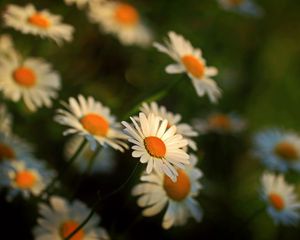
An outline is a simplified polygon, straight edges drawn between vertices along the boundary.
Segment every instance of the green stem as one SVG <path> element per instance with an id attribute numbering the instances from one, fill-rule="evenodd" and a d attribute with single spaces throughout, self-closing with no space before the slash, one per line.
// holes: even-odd
<path id="1" fill-rule="evenodd" d="M 87 167 L 86 172 L 88 174 L 91 172 L 93 164 L 94 164 L 96 158 L 102 149 L 102 146 L 99 144 L 98 144 L 96 149 L 94 153 L 93 154 L 90 159 Z"/>

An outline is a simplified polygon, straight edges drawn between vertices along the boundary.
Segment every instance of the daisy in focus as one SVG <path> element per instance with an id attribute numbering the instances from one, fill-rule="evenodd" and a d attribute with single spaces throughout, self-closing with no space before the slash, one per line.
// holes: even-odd
<path id="1" fill-rule="evenodd" d="M 134 144 L 132 147 L 132 156 L 135 158 L 140 158 L 140 163 L 147 163 L 146 172 L 149 175 L 153 170 L 153 169 L 159 172 L 163 172 L 175 182 L 178 175 L 177 168 L 185 168 L 185 166 L 189 164 L 189 155 L 181 149 L 188 144 L 187 140 L 183 139 L 182 135 L 176 133 L 176 126 L 172 126 L 168 129 L 168 120 L 164 119 L 164 120 L 152 113 L 147 116 L 143 113 L 140 113 L 137 119 L 131 117 L 131 119 L 133 126 L 123 120 L 122 124 L 126 127 L 124 131 L 129 135 L 128 141 Z"/>
<path id="2" fill-rule="evenodd" d="M 10 113 L 8 113 L 6 106 L 2 104 L 0 104 L 0 140 L 1 138 L 1 133 L 8 134 L 12 133 L 11 132 L 12 124 L 12 117 Z M 0 155 L 1 157 L 1 152 Z"/>
<path id="3" fill-rule="evenodd" d="M 95 152 L 91 150 L 90 146 L 86 145 L 80 153 L 75 162 L 74 161 L 74 165 L 78 170 L 79 172 L 84 173 L 109 173 L 113 171 L 116 165 L 116 162 L 114 157 L 114 153 L 111 148 L 102 148 L 100 152 L 94 157 Z M 65 147 L 65 152 L 66 160 L 70 159 L 79 147 L 82 141 L 83 137 L 73 136 L 67 143 Z"/>
<path id="4" fill-rule="evenodd" d="M 37 35 L 43 38 L 47 37 L 53 39 L 57 44 L 61 45 L 64 40 L 68 42 L 72 41 L 73 37 L 74 28 L 70 25 L 62 23 L 60 15 L 54 15 L 47 10 L 43 10 L 39 11 L 31 4 L 29 4 L 24 7 L 18 6 L 13 4 L 9 4 L 3 16 L 5 26 L 11 27 L 25 34 L 30 34 Z"/>
<path id="5" fill-rule="evenodd" d="M 171 30 L 168 34 L 169 39 L 165 39 L 165 45 L 155 42 L 154 46 L 158 51 L 166 54 L 172 58 L 176 63 L 168 65 L 166 68 L 166 72 L 170 74 L 177 74 L 186 72 L 190 78 L 196 90 L 198 96 L 201 97 L 207 94 L 211 102 L 216 102 L 221 95 L 221 91 L 214 80 L 211 77 L 217 76 L 218 70 L 214 67 L 210 67 L 206 66 L 206 60 L 202 56 L 202 52 L 200 49 L 192 47 L 191 43 L 182 36 L 172 31 Z"/>
<path id="6" fill-rule="evenodd" d="M 72 203 L 67 202 L 65 199 L 55 196 L 51 196 L 49 202 L 49 206 L 43 203 L 39 204 L 39 212 L 40 218 L 37 219 L 38 225 L 33 229 L 33 233 L 36 239 L 51 240 L 61 240 L 67 238 L 85 219 L 89 214 L 91 210 L 83 203 L 77 200 Z M 106 231 L 102 228 L 97 226 L 100 221 L 100 217 L 94 214 L 91 219 L 87 223 L 84 227 L 79 230 L 70 240 L 108 240 L 110 239 Z"/>
<path id="7" fill-rule="evenodd" d="M 67 5 L 71 5 L 75 4 L 79 9 L 83 9 L 87 4 L 89 1 L 90 0 L 64 0 L 64 1 Z"/>
<path id="8" fill-rule="evenodd" d="M 203 174 L 197 167 L 196 169 L 197 158 L 193 155 L 191 155 L 191 165 L 184 170 L 178 170 L 177 182 L 173 182 L 169 177 L 161 173 L 154 172 L 149 175 L 144 174 L 141 178 L 142 183 L 139 184 L 133 188 L 132 193 L 133 195 L 138 196 L 137 204 L 141 207 L 145 208 L 143 211 L 143 215 L 147 217 L 153 216 L 159 213 L 167 206 L 166 212 L 164 215 L 162 225 L 164 229 L 168 229 L 173 226 L 184 225 L 189 217 L 192 216 L 199 222 L 202 218 L 202 211 L 198 203 L 194 198 L 198 196 L 199 191 L 202 187 L 199 181 Z"/>
<path id="9" fill-rule="evenodd" d="M 290 132 L 279 129 L 270 129 L 259 133 L 255 136 L 254 141 L 254 152 L 256 156 L 260 158 L 264 165 L 271 170 L 276 170 L 281 172 L 285 172 L 290 169 L 300 172 L 300 136 L 294 132 Z"/>
<path id="10" fill-rule="evenodd" d="M 18 194 L 22 194 L 24 198 L 28 198 L 32 195 L 37 196 L 44 190 L 47 185 L 55 175 L 53 171 L 46 168 L 46 167 L 42 162 L 35 160 L 17 160 L 13 161 L 7 161 L 1 164 L 0 177 L 0 183 L 2 187 L 8 188 L 7 199 L 9 201 L 16 197 Z"/>
<path id="11" fill-rule="evenodd" d="M 245 120 L 244 122 L 241 118 L 234 114 L 215 113 L 208 116 L 207 119 L 203 120 L 195 120 L 193 125 L 196 130 L 201 134 L 206 134 L 210 132 L 225 133 L 236 133 L 240 132 L 245 129 L 246 125 Z"/>
<path id="12" fill-rule="evenodd" d="M 57 92 L 60 88 L 60 76 L 53 70 L 51 65 L 43 60 L 38 58 L 32 58 L 22 59 L 18 57 L 14 57 L 9 60 L 5 58 L 0 58 L 0 70 L 1 74 L 0 85 L 0 89 L 3 93 L 4 97 L 16 102 L 23 100 L 27 108 L 31 111 L 35 111 L 42 106 L 51 107 L 52 105 L 52 99 L 57 97 Z"/>
<path id="13" fill-rule="evenodd" d="M 140 111 L 148 115 L 151 113 L 164 119 L 168 120 L 168 124 L 167 126 L 168 128 L 174 125 L 176 126 L 177 132 L 177 133 L 182 135 L 188 142 L 188 146 L 192 148 L 193 150 L 197 150 L 197 146 L 195 142 L 192 140 L 192 136 L 193 137 L 199 136 L 197 132 L 193 130 L 191 126 L 185 123 L 181 123 L 181 118 L 182 118 L 180 114 L 175 114 L 169 111 L 164 107 L 166 106 L 160 106 L 155 102 L 153 102 L 149 103 L 151 104 L 143 103 L 140 109 Z"/>
<path id="14" fill-rule="evenodd" d="M 33 150 L 31 145 L 26 142 L 18 137 L 11 134 L 8 135 L 3 133 L 0 133 L 0 162 L 7 161 L 14 161 L 17 159 L 23 159 L 25 160 L 32 159 L 33 155 L 32 154 Z"/>
<path id="15" fill-rule="evenodd" d="M 237 12 L 243 14 L 249 15 L 257 17 L 261 17 L 263 14 L 263 10 L 252 0 L 218 0 L 219 3 L 222 8 L 226 10 L 231 11 Z"/>
<path id="16" fill-rule="evenodd" d="M 104 146 L 108 145 L 115 149 L 123 152 L 129 146 L 124 142 L 128 137 L 120 131 L 120 124 L 115 121 L 115 117 L 110 114 L 110 109 L 104 106 L 99 102 L 90 96 L 86 98 L 79 94 L 78 99 L 71 97 L 68 103 L 62 103 L 66 109 L 59 109 L 55 118 L 55 121 L 70 128 L 64 131 L 63 135 L 76 134 L 80 136 L 84 136 L 89 142 L 92 150 L 95 150 L 97 146 L 97 143 Z"/>
<path id="17" fill-rule="evenodd" d="M 127 45 L 131 45 L 136 44 L 142 46 L 147 46 L 151 43 L 152 39 L 152 35 L 147 27 L 142 23 L 140 14 L 137 9 L 133 6 L 127 3 L 115 1 L 103 0 L 91 0 L 89 3 L 89 16 L 91 21 L 98 24 L 104 32 L 113 34 L 117 36 L 122 44 Z"/>
<path id="18" fill-rule="evenodd" d="M 267 203 L 267 211 L 269 215 L 274 219 L 275 224 L 292 225 L 296 225 L 300 219 L 300 215 L 299 211 L 300 207 L 300 203 L 297 199 L 294 186 L 287 184 L 284 179 L 284 175 L 276 175 L 269 173 L 264 173 L 261 180 L 262 186 L 262 196 L 263 200 Z"/>

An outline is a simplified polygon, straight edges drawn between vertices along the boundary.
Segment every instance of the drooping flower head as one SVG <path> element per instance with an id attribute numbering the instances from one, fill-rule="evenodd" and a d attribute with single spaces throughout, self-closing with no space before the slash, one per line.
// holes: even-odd
<path id="1" fill-rule="evenodd" d="M 119 38 L 120 42 L 126 45 L 131 45 L 136 44 L 142 46 L 146 46 L 150 44 L 152 37 L 149 29 L 142 23 L 140 14 L 136 8 L 130 4 L 116 1 L 102 0 L 91 0 L 89 3 L 89 16 L 92 22 L 99 24 L 101 28 L 104 32 L 110 33 L 115 35 Z"/>
<path id="2" fill-rule="evenodd" d="M 198 221 L 200 221 L 202 217 L 202 211 L 199 205 L 195 199 L 199 193 L 199 191 L 202 187 L 198 180 L 202 177 L 202 173 L 196 166 L 197 158 L 193 155 L 191 155 L 191 165 L 184 169 L 178 170 L 177 182 L 173 182 L 167 175 L 157 172 L 153 172 L 150 174 L 144 174 L 141 178 L 142 183 L 135 186 L 132 192 L 133 195 L 138 196 L 138 200 L 137 202 L 139 206 L 145 208 L 143 211 L 143 215 L 148 217 L 156 215 L 159 213 L 167 206 L 166 212 L 163 218 L 162 227 L 168 229 L 173 226 L 184 225 L 189 217 L 192 216 Z"/>
<path id="3" fill-rule="evenodd" d="M 69 103 L 62 103 L 66 109 L 59 109 L 54 120 L 61 124 L 70 127 L 64 131 L 64 135 L 73 134 L 77 134 L 86 138 L 90 143 L 93 150 L 95 149 L 98 143 L 105 146 L 107 145 L 117 150 L 122 151 L 128 147 L 124 141 L 128 137 L 120 131 L 120 124 L 115 121 L 115 117 L 110 114 L 110 109 L 104 106 L 99 102 L 90 96 L 86 98 L 79 94 L 78 99 L 72 98 L 74 97 L 69 98 Z"/>
<path id="4" fill-rule="evenodd" d="M 70 235 L 85 219 L 89 214 L 91 210 L 83 203 L 77 200 L 71 203 L 60 197 L 56 196 L 52 196 L 49 200 L 49 206 L 43 203 L 39 204 L 39 214 L 40 216 L 37 221 L 38 225 L 33 229 L 33 233 L 36 239 L 53 240 L 60 240 L 64 239 Z M 110 239 L 105 229 L 98 227 L 100 221 L 100 217 L 94 214 L 84 227 L 79 230 L 70 240 L 108 240 Z"/>
<path id="5" fill-rule="evenodd" d="M 207 94 L 212 102 L 216 102 L 221 95 L 221 91 L 214 80 L 210 77 L 217 76 L 218 70 L 214 67 L 210 67 L 206 65 L 206 60 L 202 56 L 202 52 L 200 49 L 192 47 L 191 43 L 182 36 L 172 31 L 171 30 L 168 34 L 169 39 L 165 39 L 165 45 L 155 42 L 154 47 L 159 51 L 166 54 L 172 58 L 176 63 L 168 65 L 166 68 L 166 72 L 170 74 L 177 74 L 186 72 L 192 81 L 197 93 L 200 97 Z"/>
<path id="6" fill-rule="evenodd" d="M 12 117 L 10 113 L 8 113 L 6 106 L 7 105 L 0 104 L 0 133 L 9 134 L 11 133 L 12 123 Z"/>
<path id="7" fill-rule="evenodd" d="M 187 140 L 183 139 L 182 135 L 176 133 L 176 126 L 172 126 L 168 129 L 168 120 L 164 119 L 164 120 L 152 113 L 147 116 L 143 113 L 140 113 L 137 119 L 131 117 L 131 119 L 133 126 L 123 120 L 122 124 L 125 126 L 125 130 L 129 137 L 128 141 L 134 144 L 132 147 L 133 151 L 132 156 L 136 158 L 140 158 L 140 163 L 147 163 L 146 172 L 151 173 L 153 169 L 160 172 L 164 172 L 168 176 L 175 182 L 178 175 L 176 167 L 183 168 L 189 164 L 189 155 L 180 148 L 187 146 Z"/>
<path id="8" fill-rule="evenodd" d="M 283 175 L 277 175 L 270 173 L 264 173 L 261 180 L 262 188 L 262 198 L 267 204 L 267 211 L 269 215 L 274 219 L 275 224 L 292 225 L 296 225 L 300 218 L 300 213 L 299 211 L 300 207 L 300 203 L 297 199 L 294 186 L 286 183 Z"/>
<path id="9" fill-rule="evenodd" d="M 11 35 L 4 34 L 0 36 L 0 57 L 3 58 L 9 58 L 16 57 L 18 54 L 14 47 L 13 41 L 12 40 L 10 36 Z"/>

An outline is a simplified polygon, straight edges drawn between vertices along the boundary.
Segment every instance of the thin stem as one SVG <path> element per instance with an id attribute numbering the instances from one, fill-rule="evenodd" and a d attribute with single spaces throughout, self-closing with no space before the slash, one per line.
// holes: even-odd
<path id="1" fill-rule="evenodd" d="M 85 226 L 92 217 L 95 212 L 98 205 L 99 204 L 103 201 L 107 199 L 117 193 L 124 188 L 133 176 L 136 171 L 139 164 L 139 162 L 138 161 L 135 167 L 132 171 L 131 173 L 124 183 L 119 187 L 113 191 L 102 198 L 98 196 L 98 199 L 93 206 L 90 213 L 89 214 L 81 224 L 71 233 L 63 240 L 69 240 L 79 231 Z"/>
<path id="2" fill-rule="evenodd" d="M 86 171 L 87 174 L 89 174 L 92 169 L 94 163 L 96 158 L 102 149 L 102 145 L 98 144 L 96 149 L 92 156 L 91 157 L 88 164 Z"/>
<path id="3" fill-rule="evenodd" d="M 77 157 L 78 157 L 82 150 L 85 146 L 88 140 L 84 139 L 76 151 L 72 156 L 67 162 L 61 170 L 60 168 L 60 170 L 56 177 L 52 179 L 52 180 L 48 185 L 42 192 L 39 196 L 40 198 L 46 193 L 50 194 L 52 189 L 58 180 L 64 175 L 66 170 L 70 167 Z"/>

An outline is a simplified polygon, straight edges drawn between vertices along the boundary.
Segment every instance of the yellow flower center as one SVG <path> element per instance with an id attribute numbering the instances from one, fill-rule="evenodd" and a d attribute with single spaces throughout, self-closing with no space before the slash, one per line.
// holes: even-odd
<path id="1" fill-rule="evenodd" d="M 116 9 L 115 12 L 115 19 L 120 23 L 126 25 L 135 25 L 139 20 L 139 15 L 137 11 L 133 6 L 126 4 L 119 4 Z"/>
<path id="2" fill-rule="evenodd" d="M 203 62 L 202 62 L 198 59 L 195 57 L 191 55 L 186 55 L 182 57 L 181 60 L 183 64 L 189 73 L 193 75 L 194 77 L 198 78 L 202 78 L 204 75 L 205 70 L 205 66 Z"/>
<path id="3" fill-rule="evenodd" d="M 50 22 L 49 21 L 46 17 L 39 13 L 36 13 L 34 14 L 27 19 L 28 23 L 29 23 L 40 28 L 44 28 L 45 29 L 49 27 L 50 26 Z"/>
<path id="4" fill-rule="evenodd" d="M 163 186 L 168 196 L 169 197 L 174 200 L 176 201 L 180 201 L 186 198 L 190 192 L 191 188 L 191 183 L 189 178 L 187 174 L 182 170 L 178 170 L 178 175 L 177 180 L 178 181 L 174 182 L 166 175 L 165 174 L 164 179 Z"/>
<path id="5" fill-rule="evenodd" d="M 270 202 L 275 209 L 280 211 L 281 210 L 283 209 L 285 204 L 284 205 L 284 201 L 283 199 L 279 194 L 275 193 L 270 193 L 268 197 Z"/>
<path id="6" fill-rule="evenodd" d="M 13 159 L 15 158 L 15 154 L 13 150 L 13 149 L 8 146 L 4 144 L 0 143 L 0 160 L 9 159 Z"/>
<path id="7" fill-rule="evenodd" d="M 229 117 L 225 115 L 221 114 L 219 114 L 217 115 L 211 116 L 208 121 L 209 125 L 213 128 L 229 130 L 231 126 L 231 122 Z"/>
<path id="8" fill-rule="evenodd" d="M 281 142 L 276 145 L 274 150 L 275 154 L 284 159 L 289 161 L 294 160 L 295 160 L 299 157 L 298 154 L 297 150 L 294 145 L 288 142 L 282 141 L 284 142 Z"/>
<path id="9" fill-rule="evenodd" d="M 70 235 L 79 225 L 78 223 L 72 220 L 68 220 L 61 225 L 60 230 L 60 234 L 63 239 L 64 239 Z M 81 229 L 73 236 L 72 236 L 70 240 L 83 240 L 85 235 L 83 230 Z"/>
<path id="10" fill-rule="evenodd" d="M 109 123 L 101 116 L 97 114 L 91 113 L 90 113 L 81 118 L 80 121 L 82 125 L 87 131 L 93 135 L 100 136 L 106 136 L 109 128 Z"/>
<path id="11" fill-rule="evenodd" d="M 144 144 L 147 151 L 150 155 L 157 158 L 161 158 L 165 157 L 166 151 L 166 146 L 164 142 L 159 138 L 154 136 L 149 136 L 144 139 Z"/>
<path id="12" fill-rule="evenodd" d="M 25 67 L 18 67 L 13 73 L 13 77 L 16 83 L 20 85 L 28 88 L 34 86 L 36 83 L 36 76 L 33 70 L 29 68 Z"/>
<path id="13" fill-rule="evenodd" d="M 16 173 L 15 180 L 16 183 L 19 188 L 26 189 L 32 187 L 36 182 L 36 177 L 31 171 L 27 170 L 23 170 L 21 171 Z"/>

